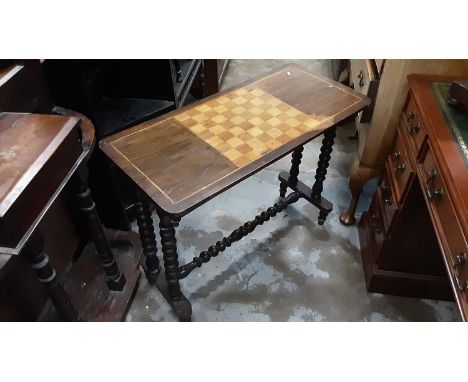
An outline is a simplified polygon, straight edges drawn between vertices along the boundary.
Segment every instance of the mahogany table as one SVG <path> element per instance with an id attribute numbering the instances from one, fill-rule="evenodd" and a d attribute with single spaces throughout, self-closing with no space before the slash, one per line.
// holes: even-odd
<path id="1" fill-rule="evenodd" d="M 368 98 L 338 83 L 305 71 L 295 66 L 289 66 L 267 76 L 222 92 L 104 139 L 100 143 L 100 148 L 139 186 L 141 197 L 137 204 L 138 215 L 137 220 L 146 260 L 144 267 L 148 280 L 157 286 L 174 309 L 180 320 L 191 320 L 191 304 L 180 291 L 180 280 L 262 224 L 300 198 L 304 198 L 319 209 L 319 224 L 323 224 L 332 207 L 331 203 L 321 195 L 336 133 L 336 124 L 366 107 L 371 102 Z M 290 171 L 279 173 L 280 197 L 278 202 L 201 253 L 189 263 L 179 267 L 175 231 L 181 218 L 209 200 L 291 152 L 292 162 Z M 303 145 L 322 134 L 323 140 L 314 184 L 311 188 L 298 180 Z M 160 232 L 166 278 L 158 277 L 160 269 L 154 230 L 148 203 L 144 199 L 145 193 L 155 204 L 160 220 Z M 286 192 L 289 187 L 294 191 L 286 197 Z"/>

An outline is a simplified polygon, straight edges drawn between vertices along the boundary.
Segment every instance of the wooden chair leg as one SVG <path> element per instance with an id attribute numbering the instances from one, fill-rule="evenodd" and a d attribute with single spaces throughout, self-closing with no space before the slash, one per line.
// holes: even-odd
<path id="1" fill-rule="evenodd" d="M 85 217 L 91 237 L 96 247 L 97 252 L 101 261 L 102 267 L 106 274 L 107 284 L 110 290 L 115 291 L 122 291 L 126 283 L 126 278 L 124 274 L 120 272 L 119 268 L 105 233 L 98 214 L 88 186 L 86 176 L 78 170 L 75 176 L 74 180 L 78 204 L 80 209 Z"/>
<path id="2" fill-rule="evenodd" d="M 355 214 L 359 199 L 361 193 L 364 185 L 371 179 L 377 175 L 377 170 L 369 167 L 364 166 L 359 164 L 358 160 L 355 160 L 352 164 L 348 182 L 350 190 L 352 197 L 350 204 L 347 210 L 341 213 L 339 219 L 342 224 L 346 226 L 350 226 L 355 224 Z"/>
<path id="3" fill-rule="evenodd" d="M 67 321 L 76 321 L 80 320 L 79 316 L 63 286 L 59 283 L 56 272 L 50 263 L 48 256 L 43 252 L 44 240 L 42 235 L 38 228 L 36 229 L 22 251 L 22 254 L 30 264 L 37 274 L 39 280 L 44 286 L 56 309 L 63 319 Z"/>

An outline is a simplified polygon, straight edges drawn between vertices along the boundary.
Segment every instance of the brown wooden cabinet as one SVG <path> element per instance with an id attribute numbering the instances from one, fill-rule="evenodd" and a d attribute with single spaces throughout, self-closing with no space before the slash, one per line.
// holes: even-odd
<path id="1" fill-rule="evenodd" d="M 355 214 L 360 194 L 364 185 L 371 179 L 377 176 L 383 169 L 386 155 L 391 148 L 395 134 L 408 91 L 406 76 L 412 73 L 416 73 L 436 75 L 468 76 L 468 60 L 446 59 L 389 59 L 381 60 L 375 59 L 375 65 L 377 72 L 374 76 L 370 70 L 363 70 L 363 84 L 362 89 L 366 89 L 365 85 L 369 79 L 373 77 L 378 79 L 378 90 L 375 95 L 375 104 L 366 109 L 372 109 L 372 117 L 365 123 L 358 118 L 357 127 L 359 135 L 359 141 L 356 155 L 352 162 L 349 174 L 349 188 L 352 196 L 349 206 L 340 216 L 341 224 L 352 225 L 355 221 Z M 352 64 L 350 78 L 356 90 L 361 91 L 361 77 L 359 68 L 373 67 L 368 65 L 364 66 L 362 62 L 369 60 L 351 60 L 351 64 L 355 61 L 354 68 Z M 374 99 L 373 95 L 369 92 L 370 98 Z"/>
<path id="2" fill-rule="evenodd" d="M 409 75 L 408 80 L 410 89 L 402 110 L 393 147 L 385 161 L 385 168 L 380 178 L 369 209 L 362 217 L 359 226 L 363 264 L 368 291 L 408 296 L 442 299 L 451 299 L 455 296 L 464 320 L 468 314 L 467 288 L 468 270 L 465 266 L 467 249 L 468 215 L 466 207 L 468 198 L 468 154 L 464 148 L 464 138 L 457 125 L 468 126 L 468 118 L 458 117 L 456 111 L 450 108 L 435 87 L 446 86 L 456 78 L 424 75 Z"/>

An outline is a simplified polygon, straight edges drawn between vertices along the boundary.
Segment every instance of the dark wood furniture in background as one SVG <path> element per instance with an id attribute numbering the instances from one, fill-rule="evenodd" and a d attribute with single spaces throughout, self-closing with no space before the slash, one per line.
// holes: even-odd
<path id="1" fill-rule="evenodd" d="M 94 131 L 91 123 L 85 117 L 12 113 L 2 112 L 0 116 L 0 150 L 2 154 L 0 169 L 2 173 L 0 199 L 0 255 L 4 261 L 13 256 L 23 256 L 28 260 L 48 292 L 59 316 L 55 316 L 52 312 L 45 312 L 46 319 L 115 321 L 123 319 L 139 278 L 139 261 L 142 250 L 134 233 L 113 233 L 108 235 L 111 241 L 127 242 L 134 247 L 125 250 L 124 260 L 116 259 L 99 219 L 87 182 L 86 161 L 94 145 Z M 86 246 L 86 251 L 70 264 L 70 269 L 59 278 L 44 250 L 44 239 L 38 226 L 51 206 L 69 183 L 74 191 L 79 209 L 82 213 L 94 246 Z M 67 112 L 62 109 L 56 111 Z"/>
<path id="2" fill-rule="evenodd" d="M 336 82 L 308 73 L 293 65 L 258 80 L 233 88 L 101 140 L 100 147 L 154 203 L 160 218 L 160 232 L 166 278 L 158 277 L 159 269 L 155 238 L 146 200 L 145 217 L 139 225 L 142 238 L 148 249 L 147 275 L 151 274 L 149 281 L 156 284 L 181 320 L 191 320 L 191 305 L 181 292 L 179 281 L 206 262 L 302 197 L 319 209 L 318 224 L 323 224 L 333 205 L 321 195 L 338 122 L 362 110 L 370 102 L 368 98 Z M 280 201 L 201 253 L 189 263 L 179 267 L 175 230 L 181 218 L 199 206 L 291 152 L 293 152 L 291 170 L 280 174 Z M 311 188 L 298 180 L 303 145 L 322 134 L 324 136 L 314 184 Z M 294 191 L 286 197 L 288 187 Z"/>
<path id="3" fill-rule="evenodd" d="M 55 106 L 49 96 L 39 60 L 1 60 L 0 65 L 0 153 L 1 187 L 0 210 L 0 320 L 72 319 L 119 320 L 123 318 L 140 273 L 138 262 L 141 250 L 137 234 L 108 232 L 113 248 L 117 248 L 121 272 L 115 268 L 114 256 L 104 235 L 86 182 L 87 174 L 85 163 L 94 145 L 94 129 L 89 120 L 77 113 Z M 45 289 L 49 292 L 62 316 L 45 306 L 46 298 Z M 106 287 L 106 277 L 99 262 L 98 253 L 103 261 L 110 289 L 120 289 L 124 286 L 123 291 L 109 293 Z M 8 113 L 5 111 L 65 114 L 68 116 Z M 45 288 L 33 276 L 34 272 L 24 259 L 29 259 Z M 86 244 L 90 236 L 96 244 Z M 84 213 L 84 218 L 79 218 L 79 209 Z"/>
<path id="4" fill-rule="evenodd" d="M 358 141 L 357 150 L 357 159 L 362 156 L 369 132 L 369 122 L 371 121 L 383 68 L 383 60 L 369 59 L 351 59 L 346 70 L 349 76 L 348 83 L 353 89 L 366 95 L 372 100 L 371 104 L 355 117 L 356 132 L 355 137 Z M 340 222 L 345 225 L 353 225 L 355 222 L 355 214 L 361 190 L 365 182 L 361 184 L 365 178 L 368 181 L 369 177 L 376 176 L 376 171 L 363 167 L 357 170 L 354 165 L 350 172 L 354 175 L 349 177 L 349 185 L 352 197 L 350 204 L 348 209 L 340 214 Z"/>
<path id="5" fill-rule="evenodd" d="M 47 87 L 43 77 L 41 64 L 39 60 L 0 60 L 0 111 L 5 111 L 31 113 L 45 113 L 52 114 L 54 105 L 48 94 Z M 40 285 L 34 272 L 23 258 L 19 256 L 1 256 L 4 267 L 0 266 L 0 321 L 11 321 L 36 320 L 43 309 L 48 297 L 44 288 Z M 38 226 L 42 231 L 45 239 L 44 250 L 49 256 L 59 274 L 63 273 L 76 254 L 80 251 L 83 244 L 80 233 L 74 224 L 66 192 L 58 196 L 56 200 L 50 207 L 49 211 Z"/>
<path id="6" fill-rule="evenodd" d="M 45 60 L 43 64 L 47 84 L 55 103 L 77 111 L 88 117 L 95 126 L 97 138 L 101 139 L 192 102 L 203 97 L 208 93 L 204 82 L 212 83 L 216 72 L 204 68 L 204 61 L 197 59 L 174 59 L 172 60 Z M 136 215 L 132 192 L 126 179 L 116 167 L 97 151 L 90 160 L 90 180 L 103 222 L 109 227 L 128 230 L 131 222 Z"/>
<path id="7" fill-rule="evenodd" d="M 207 59 L 203 60 L 204 74 L 205 92 L 205 96 L 209 96 L 218 92 L 223 78 L 230 60 L 224 59 Z"/>
<path id="8" fill-rule="evenodd" d="M 359 226 L 364 271 L 368 290 L 373 292 L 441 299 L 451 299 L 455 296 L 464 321 L 468 314 L 468 269 L 465 265 L 466 261 L 468 230 L 468 154 L 464 130 L 468 125 L 468 116 L 464 120 L 445 102 L 450 82 L 457 78 L 425 75 L 409 75 L 408 80 L 410 90 L 402 112 L 393 149 L 385 163 L 385 171 L 381 177 L 368 212 L 363 214 Z"/>

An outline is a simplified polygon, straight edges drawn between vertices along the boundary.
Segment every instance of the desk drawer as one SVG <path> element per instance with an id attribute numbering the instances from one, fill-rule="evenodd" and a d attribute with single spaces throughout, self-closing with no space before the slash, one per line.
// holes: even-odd
<path id="1" fill-rule="evenodd" d="M 406 191 L 413 173 L 412 163 L 409 158 L 403 142 L 403 138 L 399 129 L 397 129 L 397 134 L 395 144 L 392 153 L 388 156 L 386 165 L 389 170 L 388 173 L 389 179 L 395 187 L 396 202 L 400 203 L 405 194 Z"/>
<path id="2" fill-rule="evenodd" d="M 448 256 L 447 262 L 452 269 L 452 276 L 460 291 L 465 291 L 468 278 L 468 266 L 466 266 L 467 244 L 453 206 L 448 194 L 444 181 L 441 176 L 440 170 L 436 162 L 430 144 L 428 148 L 423 160 L 422 166 L 423 172 L 424 190 L 430 207 L 433 213 L 435 222 L 435 227 L 443 243 L 444 241 L 447 248 L 444 250 L 446 256 Z"/>
<path id="3" fill-rule="evenodd" d="M 386 170 L 383 175 L 380 182 L 379 187 L 380 192 L 382 201 L 382 207 L 385 224 L 385 231 L 387 234 L 390 229 L 394 217 L 397 210 L 397 203 L 394 189 L 389 179 L 388 174 L 391 169 L 387 164 L 386 166 Z"/>
<path id="4" fill-rule="evenodd" d="M 415 103 L 412 97 L 410 95 L 407 104 L 403 112 L 401 124 L 403 125 L 408 133 L 409 139 L 414 153 L 416 158 L 418 158 L 421 151 L 421 148 L 427 136 L 427 133 L 418 113 Z"/>

